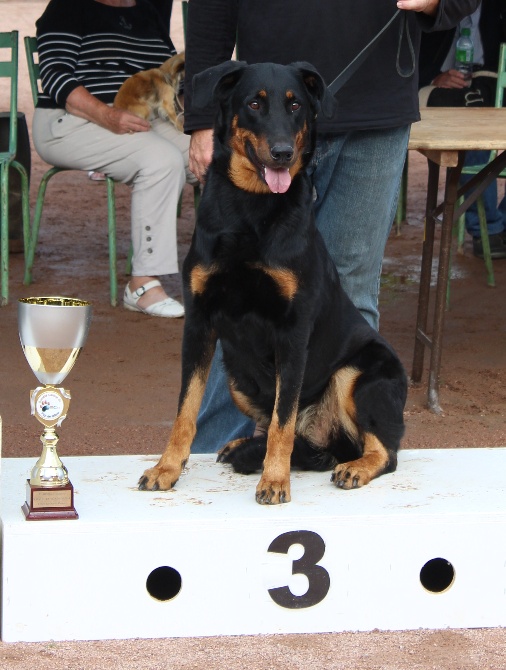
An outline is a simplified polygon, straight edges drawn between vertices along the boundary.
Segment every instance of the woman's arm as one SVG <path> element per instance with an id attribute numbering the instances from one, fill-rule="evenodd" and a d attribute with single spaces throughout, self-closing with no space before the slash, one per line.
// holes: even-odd
<path id="1" fill-rule="evenodd" d="M 185 98 L 185 131 L 192 133 L 189 155 L 189 166 L 191 171 L 202 183 L 205 179 L 205 175 L 212 157 L 213 145 L 213 124 L 214 112 L 213 108 L 201 110 L 192 108 L 192 81 L 194 74 L 210 66 L 215 65 L 232 58 L 236 40 L 237 24 L 237 0 L 191 0 L 188 7 L 189 11 L 188 32 L 186 36 Z M 212 54 L 211 61 L 208 54 Z"/>
<path id="2" fill-rule="evenodd" d="M 214 112 L 213 106 L 203 110 L 193 108 L 192 101 L 192 80 L 194 75 L 211 66 L 216 65 L 232 58 L 235 45 L 237 28 L 237 0 L 190 0 L 188 7 L 188 23 L 186 41 L 185 84 L 184 88 L 185 104 L 185 131 L 190 132 L 197 129 L 208 128 L 213 126 Z"/>
<path id="3" fill-rule="evenodd" d="M 40 18 L 36 21 L 38 51 L 43 98 L 50 99 L 56 106 L 64 108 L 67 96 L 80 84 L 75 77 L 75 69 L 79 52 L 81 47 L 82 37 L 79 27 L 83 20 L 83 3 L 79 0 L 74 0 L 70 4 L 64 0 L 51 0 Z"/>
<path id="4" fill-rule="evenodd" d="M 129 112 L 112 107 L 99 100 L 87 91 L 83 86 L 79 86 L 70 93 L 67 98 L 65 108 L 69 113 L 92 122 L 117 134 L 121 134 L 146 131 L 150 129 L 149 122 Z"/>

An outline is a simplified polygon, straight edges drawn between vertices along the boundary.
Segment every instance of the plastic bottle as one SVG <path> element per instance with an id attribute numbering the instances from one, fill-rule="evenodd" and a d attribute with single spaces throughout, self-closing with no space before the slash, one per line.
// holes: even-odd
<path id="1" fill-rule="evenodd" d="M 471 32 L 469 28 L 462 28 L 460 32 L 460 36 L 456 44 L 455 69 L 462 73 L 466 79 L 471 80 L 473 70 L 474 50 L 474 46 L 471 37 Z"/>

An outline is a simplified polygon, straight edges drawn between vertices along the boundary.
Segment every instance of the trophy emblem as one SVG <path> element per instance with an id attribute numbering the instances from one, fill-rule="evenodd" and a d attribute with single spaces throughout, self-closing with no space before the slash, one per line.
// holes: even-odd
<path id="1" fill-rule="evenodd" d="M 44 427 L 40 440 L 43 446 L 42 453 L 31 472 L 31 476 L 27 483 L 27 497 L 22 509 L 27 520 L 56 519 L 76 519 L 78 515 L 74 507 L 74 490 L 66 469 L 58 455 L 56 446 L 59 439 L 56 430 L 66 417 L 71 397 L 69 391 L 60 386 L 72 368 L 85 343 L 90 325 L 92 308 L 90 303 L 77 299 L 62 297 L 33 297 L 20 299 L 18 306 L 18 319 L 20 342 L 26 358 L 35 376 L 42 385 L 30 392 L 31 412 Z"/>

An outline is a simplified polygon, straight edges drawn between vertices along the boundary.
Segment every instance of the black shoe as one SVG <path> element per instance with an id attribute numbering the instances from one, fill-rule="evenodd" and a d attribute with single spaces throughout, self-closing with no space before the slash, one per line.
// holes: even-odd
<path id="1" fill-rule="evenodd" d="M 503 233 L 495 234 L 489 236 L 490 250 L 492 259 L 497 259 L 506 258 L 506 237 L 504 231 Z M 473 238 L 473 254 L 479 258 L 484 259 L 482 239 L 480 238 Z"/>

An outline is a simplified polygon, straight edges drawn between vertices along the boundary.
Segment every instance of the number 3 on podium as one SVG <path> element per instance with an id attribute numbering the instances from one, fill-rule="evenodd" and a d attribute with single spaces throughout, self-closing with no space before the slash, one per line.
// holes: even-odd
<path id="1" fill-rule="evenodd" d="M 310 531 L 290 531 L 279 536 L 269 545 L 268 552 L 287 554 L 291 546 L 298 544 L 303 546 L 304 552 L 300 558 L 292 562 L 292 574 L 302 574 L 306 576 L 309 583 L 309 587 L 306 593 L 300 596 L 293 595 L 288 586 L 269 589 L 268 591 L 272 599 L 280 606 L 291 609 L 299 609 L 311 607 L 321 602 L 326 596 L 330 587 L 330 577 L 325 568 L 316 564 L 323 558 L 325 550 L 325 544 L 323 540 L 317 533 Z"/>

